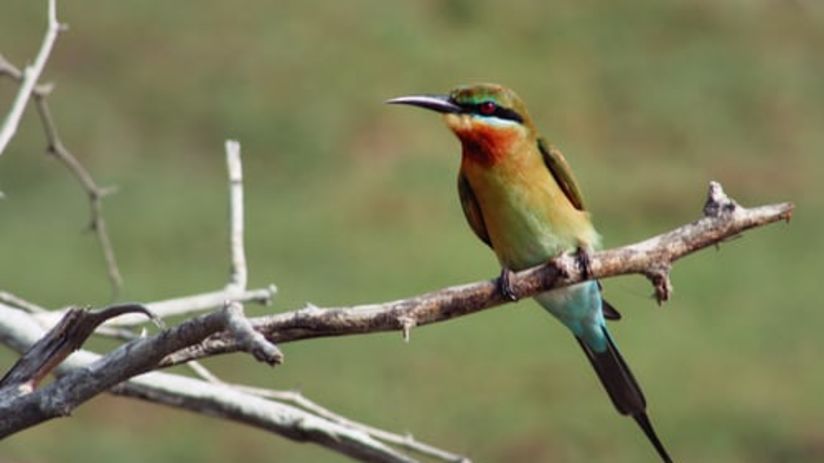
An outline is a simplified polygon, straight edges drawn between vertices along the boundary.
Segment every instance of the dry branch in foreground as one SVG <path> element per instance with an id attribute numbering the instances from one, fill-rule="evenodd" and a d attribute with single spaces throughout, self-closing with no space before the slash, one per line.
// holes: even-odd
<path id="1" fill-rule="evenodd" d="M 123 381 L 156 368 L 159 361 L 167 354 L 199 342 L 212 333 L 227 330 L 243 338 L 237 344 L 248 347 L 259 360 L 272 364 L 280 362 L 279 351 L 264 340 L 267 345 L 256 345 L 261 340 L 252 333 L 243 332 L 249 327 L 235 322 L 239 315 L 230 303 L 221 310 L 191 319 L 151 337 L 139 338 L 123 345 L 88 367 L 71 371 L 44 387 L 25 394 L 6 394 L 6 387 L 0 390 L 0 438 L 49 419 L 66 415 L 75 407 Z"/>
<path id="2" fill-rule="evenodd" d="M 251 425 L 297 441 L 314 442 L 359 460 L 389 463 L 409 463 L 415 460 L 389 447 L 368 433 L 349 425 L 317 416 L 314 412 L 257 396 L 232 385 L 216 384 L 184 376 L 162 372 L 150 372 L 135 377 L 111 387 L 109 392 Z M 3 407 L 6 398 L 19 395 L 19 391 L 0 392 L 0 435 L 8 435 L 10 424 L 19 425 L 29 421 L 10 415 L 10 410 L 27 415 L 34 413 L 53 412 L 62 417 L 78 404 L 75 391 L 85 379 L 96 381 L 107 374 L 103 364 L 115 369 L 117 359 L 124 360 L 123 355 L 111 356 L 122 349 L 104 357 L 85 350 L 74 353 L 55 370 L 59 378 L 53 384 L 62 384 L 35 395 L 28 394 L 27 399 L 12 406 Z M 23 311 L 0 303 L 0 342 L 22 353 L 46 332 L 33 317 Z M 462 457 L 441 451 L 447 457 L 444 461 L 465 461 Z M 6 417 L 14 418 L 14 423 L 7 422 Z"/>
<path id="3" fill-rule="evenodd" d="M 137 304 L 125 304 L 112 306 L 98 311 L 92 311 L 81 309 L 71 309 L 66 314 L 54 327 L 34 344 L 12 367 L 0 381 L 0 397 L 4 396 L 2 390 L 6 388 L 15 388 L 21 393 L 29 393 L 35 389 L 40 381 L 70 354 L 79 348 L 97 327 L 109 319 L 127 313 L 141 313 L 153 319 L 153 315 L 144 307 Z"/>

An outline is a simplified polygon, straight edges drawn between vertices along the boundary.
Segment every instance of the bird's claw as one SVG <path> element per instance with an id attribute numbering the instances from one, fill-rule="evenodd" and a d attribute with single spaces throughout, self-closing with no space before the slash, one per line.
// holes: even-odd
<path id="1" fill-rule="evenodd" d="M 514 302 L 519 300 L 519 297 L 516 293 L 511 281 L 511 277 L 513 273 L 511 270 L 503 266 L 498 280 L 498 284 L 499 290 L 504 299 Z"/>
<path id="2" fill-rule="evenodd" d="M 584 280 L 590 279 L 592 275 L 591 263 L 590 254 L 586 249 L 582 247 L 578 247 L 575 254 L 577 263 L 582 273 L 582 276 Z"/>

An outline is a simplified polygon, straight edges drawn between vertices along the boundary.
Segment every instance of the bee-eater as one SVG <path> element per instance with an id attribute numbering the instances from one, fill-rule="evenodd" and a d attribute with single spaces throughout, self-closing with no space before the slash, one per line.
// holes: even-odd
<path id="1" fill-rule="evenodd" d="M 564 155 L 539 136 L 522 100 L 510 89 L 492 83 L 458 87 L 446 95 L 417 95 L 390 99 L 387 103 L 413 105 L 441 113 L 446 124 L 462 143 L 462 157 L 458 180 L 458 191 L 464 214 L 474 233 L 494 251 L 502 268 L 499 284 L 503 296 L 516 300 L 509 283 L 510 273 L 540 264 L 561 253 L 577 249 L 585 265 L 588 252 L 599 247 L 599 237 L 584 206 L 581 193 Z M 605 318 L 621 318 L 616 310 L 603 299 L 599 283 L 592 280 L 542 293 L 533 299 L 570 329 L 585 353 L 616 408 L 622 414 L 632 416 L 665 462 L 672 461 L 659 440 L 647 415 L 644 395 L 614 343 L 606 327 Z"/>

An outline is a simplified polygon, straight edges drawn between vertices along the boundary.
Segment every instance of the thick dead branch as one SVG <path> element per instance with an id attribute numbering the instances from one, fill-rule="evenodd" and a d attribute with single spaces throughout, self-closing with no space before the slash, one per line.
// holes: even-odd
<path id="1" fill-rule="evenodd" d="M 56 0 L 48 0 L 48 16 L 47 29 L 39 51 L 32 65 L 28 66 L 20 73 L 20 87 L 9 112 L 0 128 L 0 156 L 4 152 L 8 144 L 15 134 L 26 105 L 34 89 L 45 66 L 54 44 L 62 27 L 57 18 L 56 5 Z M 9 72 L 10 64 L 0 56 L 0 74 Z"/>
<path id="2" fill-rule="evenodd" d="M 397 330 L 407 333 L 411 326 L 421 326 L 466 315 L 509 302 L 498 291 L 495 279 L 465 285 L 449 287 L 438 291 L 406 299 L 379 304 L 323 309 L 313 306 L 294 311 L 251 319 L 252 325 L 272 342 L 280 343 L 315 337 L 348 335 Z M 718 183 L 711 182 L 704 218 L 641 242 L 618 248 L 593 253 L 590 257 L 590 278 L 599 279 L 634 273 L 647 276 L 654 282 L 656 298 L 660 301 L 666 300 L 671 290 L 669 270 L 672 263 L 684 256 L 720 242 L 749 229 L 781 220 L 789 220 L 794 207 L 791 202 L 744 209 L 727 197 Z M 579 283 L 585 279 L 574 255 L 565 254 L 545 264 L 513 274 L 511 282 L 515 292 L 524 298 L 547 290 Z M 161 366 L 169 366 L 208 356 L 239 350 L 236 341 L 229 333 L 218 333 L 200 344 L 190 347 L 163 360 Z"/>
<path id="3" fill-rule="evenodd" d="M 138 304 L 122 304 L 95 311 L 77 308 L 70 309 L 59 322 L 24 354 L 12 367 L 0 381 L 0 398 L 6 388 L 17 388 L 20 394 L 29 393 L 35 389 L 40 381 L 46 376 L 70 354 L 81 347 L 85 341 L 99 325 L 110 319 L 126 313 L 140 313 L 153 319 L 152 314 L 144 307 Z"/>
<path id="4" fill-rule="evenodd" d="M 320 414 L 270 400 L 266 397 L 217 381 L 203 381 L 168 373 L 150 372 L 133 378 L 110 389 L 112 393 L 141 399 L 174 407 L 228 419 L 270 431 L 294 440 L 318 443 L 331 449 L 363 461 L 394 463 L 415 461 L 379 441 L 390 442 L 360 428 L 337 420 L 331 420 Z M 32 316 L 21 310 L 0 304 L 0 342 L 22 353 L 46 333 Z M 56 383 L 78 371 L 92 372 L 95 366 L 107 359 L 96 354 L 81 350 L 70 356 L 56 371 L 59 377 Z M 427 455 L 445 455 L 444 461 L 469 462 L 466 458 L 420 443 L 423 448 L 433 449 Z M 51 397 L 42 395 L 42 403 Z"/>
<path id="5" fill-rule="evenodd" d="M 5 417 L 0 422 L 0 438 L 55 417 L 64 416 L 83 402 L 123 381 L 157 367 L 158 362 L 170 353 L 200 342 L 208 336 L 219 331 L 232 331 L 232 322 L 237 316 L 227 306 L 220 310 L 193 318 L 153 336 L 134 340 L 123 345 L 87 367 L 69 372 L 47 386 L 24 395 L 4 394 L 5 390 L 0 390 L 0 416 Z M 268 350 L 244 339 L 238 341 L 238 345 L 265 352 Z"/>

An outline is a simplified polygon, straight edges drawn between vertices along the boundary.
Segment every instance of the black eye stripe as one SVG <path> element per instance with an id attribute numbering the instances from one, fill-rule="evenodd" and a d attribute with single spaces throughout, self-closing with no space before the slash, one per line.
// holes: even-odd
<path id="1" fill-rule="evenodd" d="M 490 114 L 485 114 L 481 112 L 481 107 L 484 103 L 488 103 L 488 101 L 472 104 L 474 103 L 462 103 L 452 100 L 451 102 L 461 107 L 464 113 L 474 114 L 487 117 L 491 116 L 507 120 L 511 120 L 519 123 L 523 123 L 523 117 L 514 110 L 495 105 L 495 111 Z"/>
<path id="2" fill-rule="evenodd" d="M 523 118 L 518 113 L 513 110 L 496 106 L 496 110 L 493 115 L 502 119 L 512 120 L 522 124 Z"/>

